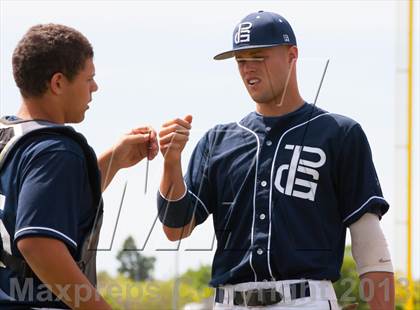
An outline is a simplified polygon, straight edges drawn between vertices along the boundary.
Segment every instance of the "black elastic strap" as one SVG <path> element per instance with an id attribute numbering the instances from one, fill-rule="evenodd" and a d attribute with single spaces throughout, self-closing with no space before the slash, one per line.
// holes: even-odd
<path id="1" fill-rule="evenodd" d="M 0 260 L 6 267 L 10 269 L 18 275 L 18 277 L 22 279 L 27 278 L 34 278 L 35 276 L 34 272 L 32 270 L 26 262 L 26 261 L 18 257 L 10 255 L 10 254 L 6 252 L 5 252 L 3 248 L 0 252 Z"/>
<path id="2" fill-rule="evenodd" d="M 193 217 L 193 213 L 194 209 L 190 202 L 187 194 L 181 199 L 177 201 L 170 201 L 165 199 L 158 190 L 157 197 L 158 215 L 161 222 L 166 226 L 173 228 L 180 228 L 190 223 Z"/>

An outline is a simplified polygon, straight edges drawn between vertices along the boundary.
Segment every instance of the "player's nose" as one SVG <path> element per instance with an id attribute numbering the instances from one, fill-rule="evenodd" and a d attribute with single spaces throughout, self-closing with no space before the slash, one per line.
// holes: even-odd
<path id="1" fill-rule="evenodd" d="M 96 92 L 98 89 L 99 88 L 97 83 L 95 82 L 97 81 L 93 81 L 93 83 L 91 87 L 91 92 Z"/>
<path id="2" fill-rule="evenodd" d="M 252 61 L 245 61 L 243 65 L 243 72 L 246 74 L 252 73 L 257 71 L 257 66 L 256 62 Z"/>

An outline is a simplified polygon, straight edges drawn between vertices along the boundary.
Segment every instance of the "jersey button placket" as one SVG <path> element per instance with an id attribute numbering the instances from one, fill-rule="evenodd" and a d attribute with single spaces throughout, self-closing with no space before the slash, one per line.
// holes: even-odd
<path id="1" fill-rule="evenodd" d="M 267 145 L 267 141 L 273 142 L 267 139 L 268 131 L 272 129 L 265 127 L 266 132 L 260 136 L 262 141 L 259 159 L 257 190 L 256 196 L 255 225 L 254 236 L 259 236 L 255 239 L 253 256 L 254 262 L 254 266 L 258 271 L 259 280 L 270 277 L 267 261 L 267 249 L 269 229 L 269 223 L 267 215 L 269 211 L 268 208 L 270 181 L 269 177 L 273 153 L 273 146 Z"/>

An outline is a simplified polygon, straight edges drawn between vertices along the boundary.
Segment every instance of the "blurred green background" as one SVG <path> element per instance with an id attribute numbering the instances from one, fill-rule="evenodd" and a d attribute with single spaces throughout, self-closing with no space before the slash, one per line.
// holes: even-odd
<path id="1" fill-rule="evenodd" d="M 174 279 L 163 281 L 154 280 L 152 275 L 154 268 L 154 258 L 141 255 L 138 251 L 121 250 L 116 257 L 120 263 L 119 276 L 113 277 L 105 272 L 100 272 L 98 276 L 98 289 L 105 298 L 116 310 L 129 309 L 165 310 L 174 309 L 212 309 L 214 290 L 208 287 L 211 275 L 211 265 L 202 265 L 196 270 L 191 269 Z M 369 309 L 367 303 L 363 301 L 359 289 L 360 280 L 356 271 L 356 266 L 351 254 L 351 249 L 347 246 L 341 273 L 341 279 L 334 284 L 337 297 L 342 306 L 358 302 L 360 310 Z M 395 278 L 396 298 L 396 309 L 403 309 L 408 297 L 407 280 L 397 273 Z M 420 281 L 415 281 L 415 310 L 420 310 Z M 128 237 L 124 242 L 123 249 L 137 249 L 133 237 Z"/>

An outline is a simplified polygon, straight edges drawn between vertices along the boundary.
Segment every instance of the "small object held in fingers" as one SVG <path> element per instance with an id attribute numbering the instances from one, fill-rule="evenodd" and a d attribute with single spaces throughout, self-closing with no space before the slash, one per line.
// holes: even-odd
<path id="1" fill-rule="evenodd" d="M 240 62 L 247 61 L 255 61 L 260 62 L 264 61 L 264 58 L 262 57 L 254 57 L 256 58 L 250 57 L 244 57 L 242 58 L 236 58 L 236 61 Z"/>
<path id="2" fill-rule="evenodd" d="M 148 177 L 149 165 L 149 161 L 150 151 L 152 148 L 152 146 L 150 140 L 151 131 L 149 131 L 148 134 L 148 139 L 147 156 L 146 168 L 145 185 L 145 190 L 144 192 L 146 195 L 147 191 Z"/>

